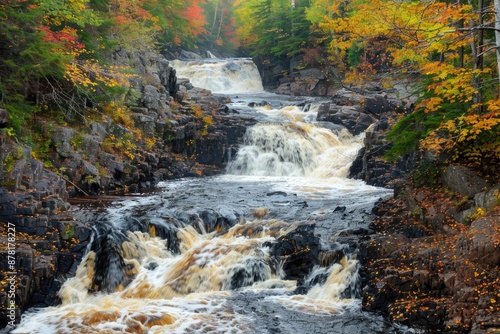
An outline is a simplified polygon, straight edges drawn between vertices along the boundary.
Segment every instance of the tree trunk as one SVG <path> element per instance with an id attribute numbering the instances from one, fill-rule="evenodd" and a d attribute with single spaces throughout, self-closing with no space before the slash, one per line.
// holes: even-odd
<path id="1" fill-rule="evenodd" d="M 500 0 L 494 0 L 495 20 L 495 40 L 496 48 L 497 64 L 497 68 L 499 81 L 500 83 Z"/>
<path id="2" fill-rule="evenodd" d="M 474 70 L 483 70 L 483 59 L 484 37 L 484 32 L 482 28 L 483 22 L 484 0 L 478 0 L 477 4 L 477 8 L 478 16 L 477 21 L 470 22 L 471 29 L 475 27 L 480 27 L 475 34 L 474 39 L 471 44 L 471 49 L 473 57 Z M 479 76 L 474 75 L 472 81 L 473 79 L 473 86 L 476 88 L 477 92 L 473 97 L 473 103 L 481 106 L 482 100 L 482 85 L 481 80 Z M 482 112 L 482 108 L 478 107 L 478 112 Z M 473 4 L 471 0 L 469 0 L 469 4 Z"/>
<path id="3" fill-rule="evenodd" d="M 214 10 L 214 14 L 212 27 L 210 33 L 211 34 L 213 35 L 214 32 L 217 19 L 217 17 L 218 7 L 219 3 L 217 3 L 215 8 Z"/>

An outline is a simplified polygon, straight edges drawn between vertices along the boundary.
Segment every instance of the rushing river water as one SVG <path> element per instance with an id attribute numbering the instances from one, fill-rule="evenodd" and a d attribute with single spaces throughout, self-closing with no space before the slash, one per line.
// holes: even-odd
<path id="1" fill-rule="evenodd" d="M 172 62 L 179 76 L 189 76 L 194 85 L 211 89 L 216 93 L 232 94 L 230 108 L 259 119 L 260 123 L 247 130 L 244 144 L 230 162 L 225 175 L 207 178 L 172 181 L 160 184 L 158 192 L 114 203 L 94 226 L 94 235 L 87 254 L 78 268 L 76 276 L 65 283 L 60 292 L 62 305 L 28 312 L 14 333 L 328 333 L 407 333 L 413 331 L 389 324 L 380 317 L 361 311 L 359 297 L 358 260 L 347 252 L 335 261 L 321 260 L 301 281 L 286 279 L 285 270 L 294 264 L 287 263 L 288 257 L 275 255 L 273 244 L 296 230 L 300 234 L 304 225 L 313 227 L 323 259 L 347 247 L 337 240 L 343 232 L 368 228 L 372 205 L 379 199 L 391 196 L 391 190 L 368 186 L 362 182 L 346 178 L 347 170 L 362 145 L 362 137 L 354 137 L 343 130 L 325 128 L 315 122 L 315 99 L 297 100 L 264 92 L 255 66 L 249 59 L 205 62 Z M 269 101 L 267 106 L 248 107 L 248 102 Z"/>

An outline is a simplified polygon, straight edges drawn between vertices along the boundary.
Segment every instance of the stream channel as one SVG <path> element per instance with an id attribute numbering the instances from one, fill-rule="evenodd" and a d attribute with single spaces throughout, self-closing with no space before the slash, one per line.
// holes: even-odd
<path id="1" fill-rule="evenodd" d="M 228 106 L 243 116 L 252 116 L 260 122 L 247 130 L 244 143 L 230 160 L 225 174 L 213 177 L 185 179 L 160 183 L 156 192 L 119 201 L 110 205 L 94 225 L 92 242 L 74 277 L 66 281 L 60 292 L 62 305 L 28 311 L 14 333 L 285 333 L 352 333 L 415 333 L 415 330 L 392 324 L 381 317 L 361 310 L 359 266 L 353 246 L 343 243 L 341 235 L 362 235 L 368 228 L 374 202 L 392 196 L 392 190 L 368 186 L 364 182 L 346 178 L 348 169 L 363 143 L 363 135 L 355 137 L 344 130 L 316 122 L 315 107 L 320 100 L 313 98 L 280 96 L 264 92 L 256 66 L 248 59 L 172 61 L 178 77 L 188 77 L 193 85 L 230 97 L 232 101 Z"/>

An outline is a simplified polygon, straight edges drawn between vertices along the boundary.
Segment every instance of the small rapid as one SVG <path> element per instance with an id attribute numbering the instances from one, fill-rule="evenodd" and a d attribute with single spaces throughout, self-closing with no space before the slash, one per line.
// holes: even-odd
<path id="1" fill-rule="evenodd" d="M 363 181 L 347 179 L 347 171 L 362 145 L 363 137 L 350 135 L 345 129 L 326 128 L 316 122 L 314 100 L 299 101 L 263 92 L 256 66 L 248 59 L 210 60 L 204 61 L 172 61 L 179 77 L 187 76 L 195 86 L 227 94 L 233 93 L 231 107 L 245 114 L 253 113 L 260 123 L 248 129 L 243 143 L 228 165 L 226 175 L 197 179 L 186 179 L 159 183 L 157 192 L 113 203 L 104 214 L 88 213 L 95 216 L 92 240 L 75 276 L 66 281 L 60 290 L 61 306 L 28 311 L 14 333 L 201 333 L 270 333 L 410 333 L 415 331 L 387 323 L 383 318 L 360 310 L 360 265 L 353 248 L 342 242 L 341 235 L 353 230 L 368 230 L 372 206 L 377 200 L 393 195 L 391 190 L 366 185 Z M 272 102 L 249 105 L 248 101 L 261 101 L 265 99 Z"/>

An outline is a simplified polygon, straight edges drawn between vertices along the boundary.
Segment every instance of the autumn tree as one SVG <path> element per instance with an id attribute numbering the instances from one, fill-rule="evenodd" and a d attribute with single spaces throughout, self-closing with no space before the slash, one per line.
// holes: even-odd
<path id="1" fill-rule="evenodd" d="M 79 39 L 79 32 L 87 26 L 99 24 L 99 18 L 91 12 L 83 11 L 86 7 L 86 1 L 74 1 L 70 2 L 29 0 L 31 1 L 8 1 L 2 3 L 0 30 L 2 55 L 0 86 L 1 102 L 3 106 L 10 110 L 13 122 L 18 127 L 33 112 L 34 108 L 43 106 L 50 107 L 67 108 L 66 101 L 70 99 L 65 93 L 72 88 L 67 86 L 67 65 L 79 55 L 84 52 L 84 46 Z"/>

